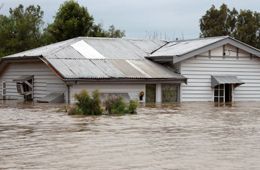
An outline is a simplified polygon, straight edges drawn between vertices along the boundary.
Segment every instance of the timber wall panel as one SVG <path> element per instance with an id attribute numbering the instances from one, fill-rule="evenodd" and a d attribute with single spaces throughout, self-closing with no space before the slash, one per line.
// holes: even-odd
<path id="1" fill-rule="evenodd" d="M 200 55 L 184 61 L 181 64 L 181 74 L 188 78 L 188 84 L 182 84 L 181 89 L 182 97 L 181 101 L 213 101 L 213 90 L 211 87 L 211 75 L 235 75 L 236 77 L 246 83 L 234 89 L 234 101 L 260 101 L 260 59 L 257 57 L 253 57 L 249 54 L 239 49 L 239 54 L 237 57 L 236 48 L 228 45 L 226 47 L 226 52 L 227 56 L 223 56 L 223 49 L 222 47 L 215 49 L 211 51 L 211 57 L 206 53 Z"/>
<path id="2" fill-rule="evenodd" d="M 34 75 L 34 96 L 36 100 L 45 96 L 52 92 L 64 92 L 65 94 L 66 88 L 65 83 L 54 74 L 44 63 L 38 62 L 35 62 L 31 63 L 10 63 L 1 75 L 0 80 L 0 90 L 2 95 L 2 82 L 5 81 L 6 83 L 7 90 L 6 91 L 7 99 L 23 99 L 23 96 L 22 96 L 17 93 L 16 84 L 13 80 L 18 77 L 24 75 Z"/>

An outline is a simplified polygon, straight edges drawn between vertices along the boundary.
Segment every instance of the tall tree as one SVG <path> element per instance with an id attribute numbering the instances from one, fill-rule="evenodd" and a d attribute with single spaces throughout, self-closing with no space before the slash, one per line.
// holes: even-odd
<path id="1" fill-rule="evenodd" d="M 120 37 L 124 36 L 124 32 L 119 30 L 116 30 L 114 27 L 108 31 L 105 31 L 100 24 L 95 25 L 93 17 L 89 14 L 87 8 L 84 7 L 79 5 L 78 3 L 73 0 L 69 0 L 62 4 L 58 11 L 56 15 L 53 23 L 48 26 L 46 35 L 55 42 L 64 40 L 80 36 L 105 37 Z"/>
<path id="2" fill-rule="evenodd" d="M 117 29 L 113 26 L 115 25 L 111 25 L 108 30 L 107 32 L 106 30 L 106 36 L 109 37 L 114 38 L 119 37 L 123 37 L 125 34 L 125 32 Z"/>
<path id="3" fill-rule="evenodd" d="M 213 5 L 208 11 L 207 9 L 206 13 L 200 20 L 201 37 L 219 36 L 228 35 L 233 37 L 239 40 L 251 45 L 255 47 L 260 48 L 260 13 L 256 12 L 253 12 L 249 10 L 240 10 L 240 12 L 238 12 L 234 7 L 231 11 L 227 6 L 228 5 L 223 4 L 220 8 L 221 9 L 217 9 Z"/>
<path id="4" fill-rule="evenodd" d="M 236 21 L 238 13 L 236 9 L 231 10 L 229 9 L 228 9 L 227 5 L 223 4 L 220 8 L 219 10 L 214 7 L 216 6 L 213 5 L 200 20 L 201 37 L 219 36 L 226 35 L 231 35 L 234 33 L 236 26 Z"/>
<path id="5" fill-rule="evenodd" d="M 12 9 L 10 9 L 9 13 L 11 14 L 8 16 L 0 16 L 0 26 L 1 24 L 0 31 L 0 56 L 8 55 L 9 54 L 18 52 L 37 47 L 42 44 L 41 43 L 41 32 L 43 23 L 42 19 L 43 15 L 43 11 L 41 10 L 40 6 L 29 6 L 25 9 L 22 5 L 20 5 L 16 8 Z"/>
<path id="6" fill-rule="evenodd" d="M 47 31 L 52 35 L 55 40 L 56 41 L 60 41 L 80 36 L 88 35 L 90 33 L 94 23 L 94 19 L 93 18 L 88 12 L 86 8 L 82 7 L 76 2 L 72 0 L 69 0 L 62 4 L 57 13 L 55 17 L 55 19 L 53 23 L 49 25 Z"/>
<path id="7" fill-rule="evenodd" d="M 259 36 L 260 30 L 260 13 L 249 11 L 251 10 L 241 10 L 237 20 L 237 28 L 234 37 L 235 37 L 240 40 L 258 48 L 260 48 L 260 34 Z"/>

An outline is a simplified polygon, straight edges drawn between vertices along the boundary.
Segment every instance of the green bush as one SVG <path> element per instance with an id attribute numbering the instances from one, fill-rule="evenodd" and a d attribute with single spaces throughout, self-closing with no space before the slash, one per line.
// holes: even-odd
<path id="1" fill-rule="evenodd" d="M 74 105 L 72 106 L 67 108 L 68 115 L 78 115 L 83 113 L 81 112 L 80 112 L 78 108 Z"/>
<path id="2" fill-rule="evenodd" d="M 134 100 L 130 100 L 130 102 L 128 108 L 128 112 L 132 114 L 133 114 L 137 113 L 138 101 Z"/>
<path id="3" fill-rule="evenodd" d="M 73 112 L 76 112 L 77 114 L 90 115 L 101 115 L 102 113 L 101 103 L 100 99 L 100 95 L 98 91 L 96 90 L 92 93 L 92 97 L 91 98 L 86 90 L 82 90 L 79 94 L 75 94 L 75 98 L 77 102 L 76 103 L 76 108 L 73 109 Z"/>
<path id="4" fill-rule="evenodd" d="M 116 114 L 120 115 L 129 113 L 133 114 L 136 113 L 136 110 L 138 106 L 138 102 L 131 99 L 129 105 L 127 105 L 121 96 L 110 96 L 105 102 L 105 107 L 108 114 Z"/>
<path id="5" fill-rule="evenodd" d="M 119 96 L 110 96 L 105 102 L 105 106 L 106 110 L 108 113 L 109 114 L 124 114 L 126 111 L 126 105 L 121 96 L 117 97 Z"/>
<path id="6" fill-rule="evenodd" d="M 99 92 L 97 90 L 92 93 L 91 97 L 86 90 L 82 90 L 82 91 L 74 96 L 76 100 L 76 104 L 72 106 L 67 109 L 69 115 L 101 115 L 103 112 L 101 105 L 100 96 Z M 126 103 L 121 96 L 109 96 L 109 98 L 104 102 L 105 106 L 105 108 L 108 114 L 120 115 L 127 114 L 127 113 L 132 114 L 136 113 L 136 112 L 138 105 L 138 101 L 132 100 L 130 100 L 129 104 Z"/>

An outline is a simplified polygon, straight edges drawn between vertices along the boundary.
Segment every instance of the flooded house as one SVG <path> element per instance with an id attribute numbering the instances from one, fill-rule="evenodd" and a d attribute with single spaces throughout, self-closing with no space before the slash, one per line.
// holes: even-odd
<path id="1" fill-rule="evenodd" d="M 227 36 L 188 40 L 174 41 L 170 42 L 157 40 L 140 40 L 113 38 L 102 38 L 80 37 L 34 49 L 4 57 L 0 62 L 0 83 L 1 99 L 10 99 L 33 100 L 37 102 L 59 102 L 74 103 L 74 95 L 84 89 L 91 92 L 97 89 L 101 93 L 101 97 L 105 98 L 110 95 L 119 95 L 128 100 L 133 99 L 148 103 L 159 102 L 157 103 L 168 102 L 203 101 L 225 102 L 240 101 L 260 101 L 260 50 Z"/>

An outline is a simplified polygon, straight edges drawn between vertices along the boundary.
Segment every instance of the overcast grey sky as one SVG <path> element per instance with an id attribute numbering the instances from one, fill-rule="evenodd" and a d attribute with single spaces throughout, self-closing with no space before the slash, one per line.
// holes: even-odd
<path id="1" fill-rule="evenodd" d="M 183 35 L 185 39 L 190 38 L 195 38 L 199 36 L 199 19 L 212 4 L 218 7 L 223 3 L 226 3 L 230 8 L 234 7 L 237 9 L 248 9 L 260 12 L 260 0 L 187 0 L 77 0 L 81 5 L 86 6 L 95 19 L 96 23 L 101 23 L 106 27 L 113 24 L 118 28 L 126 31 L 126 36 L 130 38 L 144 38 L 147 34 L 151 35 L 155 32 L 163 37 L 167 34 L 167 38 L 174 39 L 177 37 L 182 38 Z M 17 6 L 20 4 L 27 6 L 31 4 L 39 4 L 44 11 L 44 21 L 48 23 L 52 22 L 54 16 L 59 6 L 66 0 L 0 0 L 0 4 L 4 5 L 0 12 L 2 14 L 8 14 L 9 9 Z"/>

